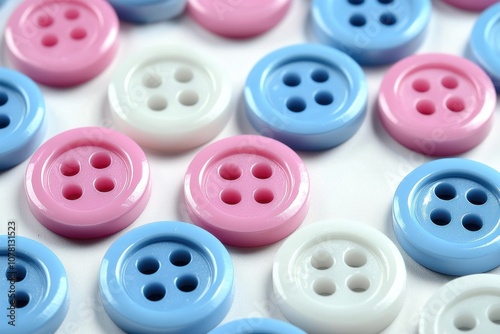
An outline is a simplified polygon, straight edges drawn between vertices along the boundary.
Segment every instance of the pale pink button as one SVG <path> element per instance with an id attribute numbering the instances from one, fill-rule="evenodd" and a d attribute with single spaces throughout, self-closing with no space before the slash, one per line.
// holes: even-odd
<path id="1" fill-rule="evenodd" d="M 74 0 L 70 1 L 50 0 L 25 0 L 17 7 L 9 19 L 5 31 L 5 38 L 8 54 L 15 67 L 36 81 L 50 86 L 63 87 L 76 85 L 92 79 L 100 73 L 111 63 L 118 49 L 118 41 L 119 21 L 112 7 L 105 0 Z"/>
<path id="2" fill-rule="evenodd" d="M 269 30 L 281 21 L 287 12 L 291 4 L 291 0 L 230 0 L 226 1 L 214 0 L 188 0 L 188 12 L 198 23 L 207 29 L 215 33 L 225 37 L 236 38 L 246 38 L 261 34 Z"/>
<path id="3" fill-rule="evenodd" d="M 481 11 L 485 9 L 495 3 L 499 2 L 499 0 L 442 0 L 445 2 L 456 7 L 467 10 L 477 11 Z"/>
<path id="4" fill-rule="evenodd" d="M 460 154 L 473 148 L 483 141 L 491 129 L 496 101 L 496 94 L 491 80 L 478 66 L 466 59 L 456 56 L 444 54 L 425 54 L 406 58 L 392 66 L 386 74 L 381 85 L 378 101 L 378 114 L 383 125 L 390 135 L 401 144 L 415 151 L 432 156 L 446 156 Z"/>
<path id="5" fill-rule="evenodd" d="M 59 134 L 42 145 L 34 154 L 28 166 L 25 179 L 25 189 L 30 209 L 39 222 L 57 234 L 72 238 L 97 238 L 112 234 L 131 224 L 143 211 L 149 199 L 150 193 L 150 178 L 149 165 L 144 153 L 138 145 L 123 134 L 105 128 L 89 127 L 75 129 Z"/>
<path id="6" fill-rule="evenodd" d="M 260 246 L 275 242 L 289 235 L 301 224 L 309 208 L 309 177 L 305 165 L 297 154 L 282 143 L 266 137 L 245 135 L 227 138 L 210 145 L 197 154 L 189 166 L 186 174 L 184 187 L 187 210 L 193 222 L 212 233 L 225 244 L 246 247 Z"/>

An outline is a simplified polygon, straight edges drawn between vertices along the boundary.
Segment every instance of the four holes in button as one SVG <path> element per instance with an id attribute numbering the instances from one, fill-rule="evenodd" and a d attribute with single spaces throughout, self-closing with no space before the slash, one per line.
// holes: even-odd
<path id="1" fill-rule="evenodd" d="M 143 292 L 145 297 L 149 300 L 155 302 L 162 300 L 165 296 L 166 294 L 166 290 L 164 286 L 160 284 L 156 283 L 152 283 L 145 286 Z"/>
<path id="2" fill-rule="evenodd" d="M 15 296 L 11 296 L 9 299 L 9 304 L 14 306 L 14 307 L 19 309 L 23 308 L 29 304 L 30 300 L 30 295 L 23 291 L 16 291 Z"/>
<path id="3" fill-rule="evenodd" d="M 151 257 L 144 257 L 146 258 L 141 258 L 137 263 L 137 268 L 142 274 L 147 275 L 151 275 L 155 273 L 159 270 L 160 266 L 160 265 L 159 261 L 155 258 Z"/>
<path id="4" fill-rule="evenodd" d="M 183 249 L 179 249 L 172 252 L 169 257 L 170 262 L 175 266 L 180 267 L 186 266 L 187 265 L 191 262 L 192 258 L 191 253 L 188 251 Z"/>
<path id="5" fill-rule="evenodd" d="M 7 115 L 1 114 L 0 115 L 0 130 L 6 128 L 10 125 L 10 119 Z"/>
<path id="6" fill-rule="evenodd" d="M 179 290 L 183 292 L 191 292 L 195 290 L 198 286 L 198 280 L 195 276 L 191 275 L 188 275 L 180 277 L 176 280 L 176 285 Z"/>
<path id="7" fill-rule="evenodd" d="M 24 280 L 27 274 L 27 271 L 25 267 L 19 264 L 16 264 L 13 269 L 9 268 L 6 272 L 6 277 L 8 281 L 20 282 Z"/>

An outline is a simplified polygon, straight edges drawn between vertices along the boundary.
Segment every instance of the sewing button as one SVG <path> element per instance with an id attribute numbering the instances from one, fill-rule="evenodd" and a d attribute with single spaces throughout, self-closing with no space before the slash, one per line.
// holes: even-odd
<path id="1" fill-rule="evenodd" d="M 135 23 L 144 24 L 165 20 L 168 20 L 180 15 L 184 11 L 186 4 L 186 0 L 108 0 L 115 10 L 121 20 L 127 21 Z"/>
<path id="2" fill-rule="evenodd" d="M 214 329 L 208 334 L 263 334 L 261 333 L 270 334 L 305 334 L 305 332 L 287 323 L 273 319 L 257 318 L 247 318 L 230 322 Z"/>

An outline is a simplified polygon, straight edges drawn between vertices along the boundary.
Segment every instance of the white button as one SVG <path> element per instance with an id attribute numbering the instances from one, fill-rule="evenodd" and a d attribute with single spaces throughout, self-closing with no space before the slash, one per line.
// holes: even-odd
<path id="1" fill-rule="evenodd" d="M 109 87 L 109 99 L 113 120 L 118 129 L 128 135 L 142 146 L 161 151 L 183 151 L 204 144 L 213 138 L 224 128 L 230 115 L 232 85 L 227 75 L 220 67 L 208 60 L 206 55 L 177 46 L 171 46 L 143 50 L 120 65 L 115 72 Z"/>
<path id="2" fill-rule="evenodd" d="M 406 270 L 402 256 L 394 244 L 381 232 L 365 224 L 351 221 L 325 221 L 303 227 L 290 236 L 279 249 L 273 266 L 273 277 L 274 289 L 281 311 L 290 322 L 310 333 L 378 333 L 393 321 L 403 305 L 406 285 Z"/>
<path id="3" fill-rule="evenodd" d="M 430 298 L 423 310 L 419 326 L 419 334 L 438 334 L 445 333 L 449 334 L 470 333 L 500 333 L 500 276 L 491 274 L 475 274 L 454 279 L 443 286 Z"/>

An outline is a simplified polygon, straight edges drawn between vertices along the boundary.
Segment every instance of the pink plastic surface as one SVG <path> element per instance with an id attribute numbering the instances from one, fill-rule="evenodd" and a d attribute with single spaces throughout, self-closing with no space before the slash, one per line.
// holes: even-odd
<path id="1" fill-rule="evenodd" d="M 70 238 L 97 238 L 112 234 L 131 224 L 144 210 L 150 195 L 150 178 L 149 165 L 144 153 L 138 145 L 123 134 L 105 128 L 90 127 L 75 129 L 59 134 L 45 143 L 36 151 L 28 165 L 25 181 L 25 188 L 30 209 L 39 222 L 54 232 Z"/>
<path id="2" fill-rule="evenodd" d="M 111 63 L 118 49 L 118 39 L 119 21 L 112 7 L 105 0 L 26 0 L 19 5 L 10 17 L 5 30 L 5 38 L 8 54 L 15 67 L 36 81 L 50 86 L 63 87 L 76 85 L 91 79 L 100 73 Z"/>
<path id="3" fill-rule="evenodd" d="M 459 154 L 469 150 L 478 145 L 488 134 L 492 126 L 496 97 L 495 89 L 489 77 L 477 66 L 464 58 L 443 54 L 426 54 L 409 57 L 395 64 L 386 74 L 381 85 L 378 100 L 378 111 L 381 122 L 390 135 L 403 145 L 415 151 L 432 156 L 446 156 Z"/>
<path id="4" fill-rule="evenodd" d="M 228 1 L 200 0 L 188 0 L 188 12 L 198 23 L 207 29 L 215 33 L 225 37 L 236 38 L 246 38 L 261 34 L 269 30 L 281 21 L 287 12 L 291 4 L 291 0 L 232 0 Z"/>
<path id="5" fill-rule="evenodd" d="M 445 2 L 456 7 L 467 10 L 477 11 L 481 11 L 485 9 L 495 3 L 499 2 L 499 0 L 442 0 Z"/>
<path id="6" fill-rule="evenodd" d="M 265 245 L 278 241 L 293 232 L 302 222 L 309 208 L 309 193 L 310 183 L 308 173 L 304 164 L 296 153 L 282 143 L 266 137 L 245 135 L 227 138 L 210 145 L 197 154 L 189 166 L 185 178 L 184 190 L 188 212 L 194 223 L 214 234 L 225 244 L 244 247 L 251 247 Z"/>

